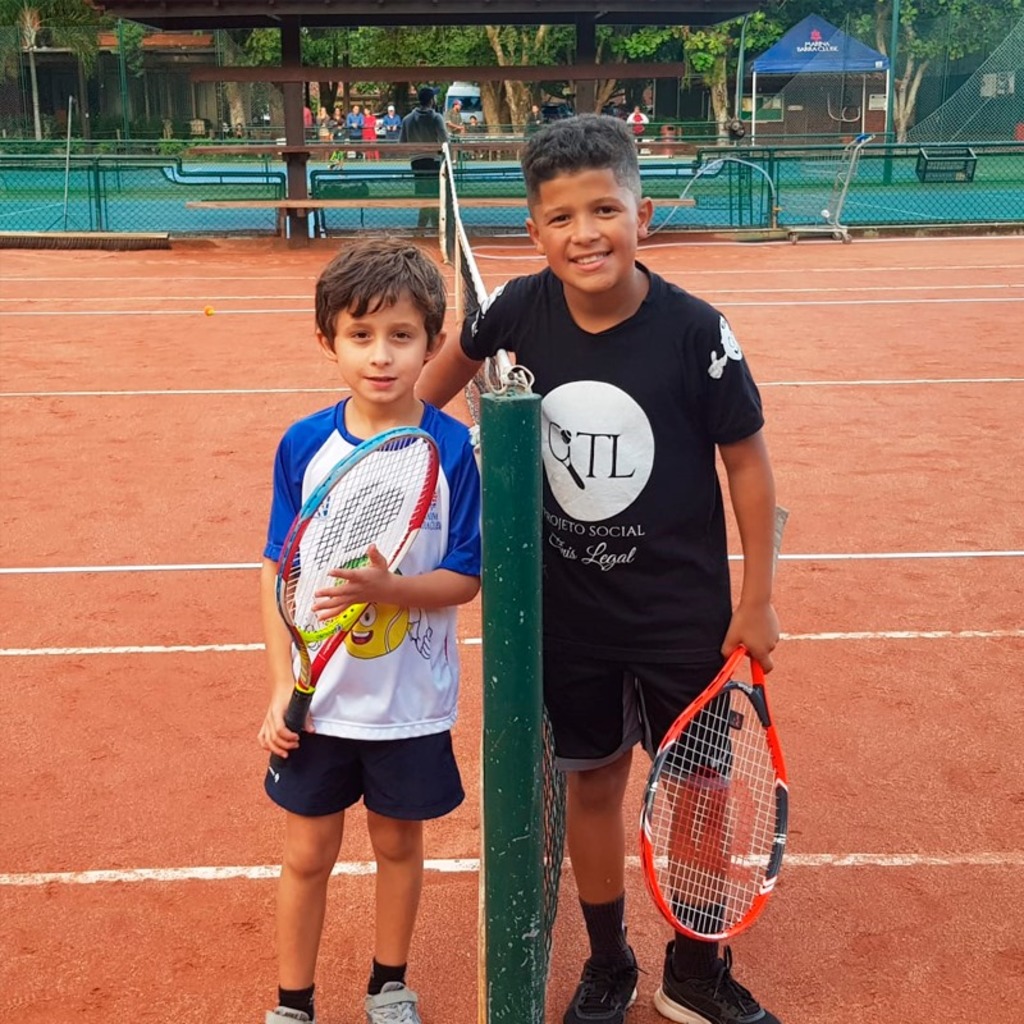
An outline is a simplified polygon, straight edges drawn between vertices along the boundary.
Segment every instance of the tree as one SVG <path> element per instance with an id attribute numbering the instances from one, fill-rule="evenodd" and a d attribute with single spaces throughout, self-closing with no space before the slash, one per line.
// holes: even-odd
<path id="1" fill-rule="evenodd" d="M 100 20 L 95 10 L 83 0 L 0 0 L 0 27 L 14 30 L 0 34 L 0 78 L 17 76 L 22 54 L 26 54 L 28 59 L 35 139 L 42 140 L 42 120 L 35 57 L 36 50 L 46 45 L 72 50 L 78 63 L 79 103 L 82 107 L 85 98 L 84 73 L 94 65 L 98 49 L 97 36 Z M 83 116 L 83 126 L 88 123 Z"/>
<path id="2" fill-rule="evenodd" d="M 763 12 L 757 12 L 749 17 L 744 38 L 742 18 L 716 25 L 693 29 L 685 26 L 680 29 L 687 63 L 694 73 L 701 75 L 710 93 L 712 108 L 720 136 L 726 136 L 730 120 L 740 117 L 741 111 L 730 111 L 729 94 L 729 71 L 737 61 L 740 41 L 743 37 L 745 51 L 758 52 L 768 48 L 783 34 L 782 26 Z"/>
<path id="3" fill-rule="evenodd" d="M 900 29 L 896 66 L 892 71 L 894 88 L 893 118 L 897 141 L 906 141 L 908 130 L 914 123 L 920 87 L 926 73 L 936 59 L 958 60 L 968 55 L 991 51 L 1001 40 L 1011 19 L 1024 15 L 1024 0 L 901 0 Z M 893 0 L 876 0 L 873 12 L 859 19 L 860 32 L 865 35 L 873 30 L 875 49 L 889 55 L 893 9 Z"/>

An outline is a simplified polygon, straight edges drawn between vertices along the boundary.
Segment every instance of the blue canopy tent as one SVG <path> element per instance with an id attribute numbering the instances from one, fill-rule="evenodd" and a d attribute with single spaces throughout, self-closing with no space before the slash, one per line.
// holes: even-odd
<path id="1" fill-rule="evenodd" d="M 866 131 L 866 76 L 884 73 L 886 77 L 886 95 L 891 87 L 888 58 L 848 35 L 819 16 L 811 15 L 792 28 L 772 47 L 753 61 L 751 124 L 751 137 L 756 135 L 757 117 L 758 77 L 772 75 L 792 77 L 805 74 L 862 75 L 862 101 L 860 107 L 860 132 Z"/>

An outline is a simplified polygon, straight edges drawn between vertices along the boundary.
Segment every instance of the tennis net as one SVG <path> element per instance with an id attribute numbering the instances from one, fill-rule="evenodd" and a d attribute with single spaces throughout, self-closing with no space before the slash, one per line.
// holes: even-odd
<path id="1" fill-rule="evenodd" d="M 539 401 L 531 392 L 532 376 L 501 353 L 483 365 L 464 393 L 476 429 L 490 440 L 479 448 L 484 495 L 484 660 L 485 664 L 482 809 L 481 892 L 481 995 L 503 1003 L 495 1008 L 497 1019 L 508 1019 L 509 1003 L 529 988 L 519 1019 L 525 1024 L 541 1023 L 565 840 L 565 776 L 555 768 L 552 734 L 541 700 L 539 595 L 487 584 L 490 578 L 505 580 L 509 575 L 501 561 L 514 551 L 534 549 L 539 579 L 540 498 Z M 447 149 L 441 172 L 439 232 L 443 258 L 455 270 L 454 304 L 458 322 L 476 315 L 488 296 L 461 217 L 454 170 Z M 529 838 L 526 864 L 499 848 L 502 825 L 522 815 L 526 795 L 521 788 L 530 787 L 538 817 L 528 822 Z M 487 937 L 499 932 L 541 944 L 518 958 L 509 949 L 499 958 L 489 955 Z M 504 513 L 509 504 L 533 509 L 527 516 Z M 514 406 L 525 401 L 533 415 L 518 416 Z M 525 494 L 536 483 L 536 508 L 532 507 Z M 516 661 L 523 651 L 535 651 L 534 661 Z M 528 685 L 516 672 L 537 676 Z M 504 897 L 509 891 L 517 894 L 512 907 Z M 504 651 L 514 651 L 511 662 L 504 660 Z M 525 611 L 535 601 L 534 614 Z M 494 425 L 488 434 L 488 415 Z M 539 888 L 528 881 L 539 878 Z M 489 517 L 488 506 L 498 511 Z"/>

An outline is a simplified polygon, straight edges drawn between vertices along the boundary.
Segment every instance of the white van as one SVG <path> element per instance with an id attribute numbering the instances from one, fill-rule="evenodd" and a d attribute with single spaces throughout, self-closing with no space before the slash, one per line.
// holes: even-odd
<path id="1" fill-rule="evenodd" d="M 463 123 L 468 124 L 471 117 L 476 117 L 479 124 L 484 126 L 485 122 L 481 98 L 481 91 L 478 85 L 473 83 L 456 81 L 452 83 L 447 92 L 445 102 L 445 118 L 457 99 L 461 102 L 461 116 Z"/>

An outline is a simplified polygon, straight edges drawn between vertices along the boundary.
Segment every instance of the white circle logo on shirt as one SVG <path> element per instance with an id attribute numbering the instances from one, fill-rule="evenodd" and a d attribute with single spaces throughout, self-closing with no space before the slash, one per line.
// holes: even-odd
<path id="1" fill-rule="evenodd" d="M 619 388 L 605 382 L 579 381 L 560 386 L 545 396 L 542 403 L 542 454 L 547 479 L 552 493 L 567 515 L 580 521 L 595 522 L 615 516 L 628 508 L 643 490 L 650 476 L 654 455 L 654 436 L 646 414 L 633 398 Z"/>

